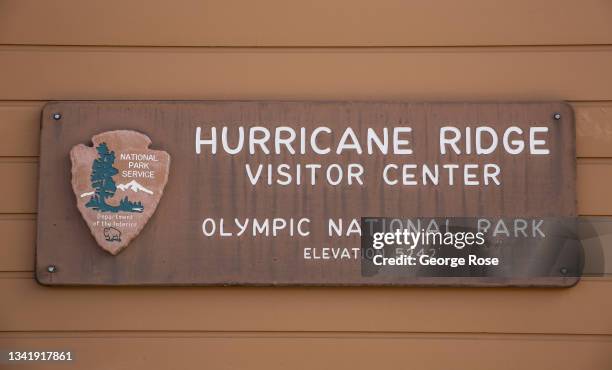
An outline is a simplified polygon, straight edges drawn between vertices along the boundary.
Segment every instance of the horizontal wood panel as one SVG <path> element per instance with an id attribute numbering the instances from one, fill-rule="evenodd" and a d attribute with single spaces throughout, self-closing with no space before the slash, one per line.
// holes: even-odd
<path id="1" fill-rule="evenodd" d="M 18 158 L 14 159 L 6 159 L 0 162 L 0 171 L 6 171 L 5 176 L 11 181 L 4 181 L 0 182 L 0 213 L 35 213 L 37 206 L 38 172 L 38 166 L 37 159 L 23 158 Z"/>
<path id="2" fill-rule="evenodd" d="M 16 159 L 5 159 L 0 162 L 0 172 L 12 180 L 0 182 L 0 213 L 35 213 L 37 205 L 38 167 L 35 158 L 20 158 Z M 612 197 L 610 197 L 610 188 L 612 184 L 612 159 L 590 159 L 578 159 L 577 173 L 578 213 L 582 215 L 612 215 Z"/>
<path id="3" fill-rule="evenodd" d="M 529 100 L 612 100 L 612 75 L 608 72 L 612 61 L 612 46 L 563 47 L 449 48 L 328 49 L 168 48 L 62 47 L 20 47 L 0 46 L 0 80 L 4 82 L 0 94 L 2 100 L 173 99 L 201 99 L 352 100 Z"/>
<path id="4" fill-rule="evenodd" d="M 193 288 L 177 287 L 169 288 L 149 287 L 127 288 L 47 287 L 39 285 L 31 278 L 3 277 L 0 281 L 0 290 L 3 294 L 3 303 L 0 307 L 1 331 L 151 331 L 322 331 L 389 332 L 534 333 L 612 334 L 612 297 L 609 293 L 612 282 L 604 280 L 585 280 L 570 289 L 547 289 L 429 288 L 333 288 L 239 287 Z"/>
<path id="5" fill-rule="evenodd" d="M 41 114 L 44 103 L 34 102 L 0 102 L 0 156 L 37 156 L 39 152 L 41 118 Z"/>
<path id="6" fill-rule="evenodd" d="M 0 102 L 0 156 L 39 156 L 40 116 L 45 102 Z M 612 102 L 575 102 L 571 104 L 575 112 L 577 157 L 612 157 Z"/>
<path id="7" fill-rule="evenodd" d="M 0 26 L 0 43 L 9 44 L 134 45 L 189 46 L 388 46 L 439 45 L 541 45 L 564 44 L 612 44 L 611 3 L 603 0 L 564 1 L 544 0 L 535 1 L 521 0 L 501 3 L 481 0 L 458 3 L 452 0 L 418 1 L 384 0 L 373 2 L 365 0 L 318 0 L 302 2 L 290 2 L 279 0 L 246 1 L 242 0 L 182 1 L 110 0 L 102 3 L 65 0 L 51 2 L 31 0 L 4 0 L 1 7 Z"/>
<path id="8" fill-rule="evenodd" d="M 511 369 L 547 369 L 564 370 L 587 369 L 591 370 L 608 369 L 612 359 L 612 341 L 609 336 L 604 338 L 561 336 L 551 336 L 449 335 L 445 336 L 425 335 L 394 336 L 390 335 L 357 335 L 319 334 L 312 336 L 302 334 L 264 335 L 238 335 L 234 337 L 209 335 L 172 337 L 172 333 L 164 333 L 162 337 L 154 336 L 140 336 L 68 335 L 60 333 L 42 335 L 32 334 L 25 336 L 0 336 L 0 348 L 71 350 L 75 360 L 69 363 L 41 364 L 14 364 L 3 368 L 8 369 L 44 369 L 48 368 L 104 370 L 109 369 L 241 369 L 252 368 L 285 369 L 404 369 L 408 366 L 424 370 L 443 369 L 496 370 Z"/>
<path id="9" fill-rule="evenodd" d="M 2 235 L 2 242 L 0 245 L 0 271 L 33 271 L 35 260 L 36 224 L 34 215 L 0 215 L 0 235 Z"/>
<path id="10" fill-rule="evenodd" d="M 612 198 L 610 190 L 612 189 L 612 161 L 608 159 L 578 159 L 577 172 L 577 210 L 579 215 L 610 215 L 612 210 Z"/>
<path id="11" fill-rule="evenodd" d="M 612 157 L 612 103 L 608 102 L 593 102 L 591 103 L 571 103 L 574 109 L 576 126 L 576 149 L 578 157 Z"/>

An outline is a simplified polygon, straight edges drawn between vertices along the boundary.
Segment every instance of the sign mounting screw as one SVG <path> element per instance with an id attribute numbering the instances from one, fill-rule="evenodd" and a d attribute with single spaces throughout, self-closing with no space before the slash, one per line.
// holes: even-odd
<path id="1" fill-rule="evenodd" d="M 553 117 L 556 120 L 560 120 L 561 118 L 561 114 L 559 113 L 555 113 L 554 112 Z"/>
<path id="2" fill-rule="evenodd" d="M 47 267 L 47 271 L 50 273 L 54 273 L 58 270 L 57 269 L 55 265 L 50 265 Z"/>
<path id="3" fill-rule="evenodd" d="M 567 275 L 568 271 L 568 269 L 564 267 L 563 266 L 560 270 L 561 274 L 563 275 Z"/>
<path id="4" fill-rule="evenodd" d="M 54 113 L 52 116 L 53 119 L 56 120 L 56 121 L 61 119 L 62 117 L 63 116 L 59 113 Z"/>

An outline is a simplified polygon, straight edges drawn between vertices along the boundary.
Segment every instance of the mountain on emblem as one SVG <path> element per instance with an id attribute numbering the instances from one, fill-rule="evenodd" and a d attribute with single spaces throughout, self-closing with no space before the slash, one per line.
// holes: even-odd
<path id="1" fill-rule="evenodd" d="M 135 180 L 133 180 L 125 184 L 118 184 L 117 187 L 118 190 L 126 191 L 131 190 L 129 191 L 137 192 L 141 191 L 146 193 L 149 194 L 153 194 L 153 191 L 150 190 L 143 186 Z M 84 197 L 91 196 L 95 194 L 95 191 L 91 191 L 80 194 L 80 197 Z"/>
<path id="2" fill-rule="evenodd" d="M 77 206 L 98 244 L 109 253 L 116 255 L 122 250 L 139 234 L 153 214 L 160 200 L 168 178 L 170 157 L 167 152 L 148 149 L 152 141 L 145 135 L 134 131 L 118 130 L 95 135 L 92 139 L 93 147 L 80 144 L 73 147 L 70 153 L 72 165 L 72 185 L 77 201 Z M 113 233 L 114 237 L 109 237 L 109 230 Z"/>
<path id="3" fill-rule="evenodd" d="M 141 191 L 149 194 L 153 194 L 153 191 L 150 190 L 140 184 L 135 180 L 133 180 L 129 182 L 129 183 L 117 185 L 117 189 L 125 191 L 130 190 L 134 192 L 138 192 Z"/>

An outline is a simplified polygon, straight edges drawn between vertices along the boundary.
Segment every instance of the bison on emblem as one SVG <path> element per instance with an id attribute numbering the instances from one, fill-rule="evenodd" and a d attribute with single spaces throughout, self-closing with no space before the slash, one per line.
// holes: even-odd
<path id="1" fill-rule="evenodd" d="M 111 242 L 115 241 L 120 242 L 121 240 L 121 231 L 115 228 L 111 227 L 105 227 L 103 231 L 105 239 Z"/>

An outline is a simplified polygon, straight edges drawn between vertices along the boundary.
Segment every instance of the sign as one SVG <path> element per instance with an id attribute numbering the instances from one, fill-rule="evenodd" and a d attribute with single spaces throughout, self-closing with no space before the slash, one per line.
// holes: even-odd
<path id="1" fill-rule="evenodd" d="M 578 282 L 579 250 L 565 238 L 550 237 L 551 224 L 576 216 L 575 178 L 576 174 L 573 111 L 565 103 L 388 103 L 366 102 L 59 102 L 46 105 L 42 116 L 37 261 L 37 281 L 48 285 L 423 285 L 568 286 Z M 452 246 L 424 248 L 407 247 L 408 253 L 384 257 L 370 256 L 386 249 L 374 246 L 377 237 L 397 252 L 401 236 L 429 236 L 433 218 L 441 236 L 452 234 Z M 460 247 L 458 234 L 483 238 L 483 243 Z M 451 266 L 450 256 L 465 259 L 463 270 Z M 415 261 L 423 268 L 398 267 L 401 261 Z M 444 264 L 444 270 L 431 270 L 430 260 Z M 403 232 L 416 224 L 415 233 Z"/>

